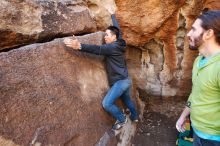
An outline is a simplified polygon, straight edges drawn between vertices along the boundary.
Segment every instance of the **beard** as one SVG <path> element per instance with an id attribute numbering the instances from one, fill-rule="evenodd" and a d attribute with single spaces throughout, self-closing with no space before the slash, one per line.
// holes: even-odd
<path id="1" fill-rule="evenodd" d="M 197 49 L 199 48 L 194 45 L 189 45 L 189 49 L 192 50 L 199 50 Z"/>
<path id="2" fill-rule="evenodd" d="M 192 50 L 198 50 L 198 48 L 202 45 L 203 41 L 202 39 L 204 32 L 202 32 L 198 37 L 194 39 L 194 44 L 193 45 L 189 45 L 189 49 Z M 192 41 L 191 38 L 190 41 Z"/>

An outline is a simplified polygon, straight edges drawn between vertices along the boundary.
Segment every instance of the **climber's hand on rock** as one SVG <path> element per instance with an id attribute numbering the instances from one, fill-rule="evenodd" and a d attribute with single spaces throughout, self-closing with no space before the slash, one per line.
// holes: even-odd
<path id="1" fill-rule="evenodd" d="M 75 35 L 72 39 L 70 38 L 65 38 L 64 40 L 64 44 L 68 47 L 70 47 L 74 49 L 75 50 L 79 50 L 81 46 L 80 41 L 79 43 L 78 39 L 75 38 Z"/>
<path id="2" fill-rule="evenodd" d="M 116 10 L 116 5 L 109 5 L 107 6 L 106 7 L 106 8 L 110 14 L 115 14 Z"/>

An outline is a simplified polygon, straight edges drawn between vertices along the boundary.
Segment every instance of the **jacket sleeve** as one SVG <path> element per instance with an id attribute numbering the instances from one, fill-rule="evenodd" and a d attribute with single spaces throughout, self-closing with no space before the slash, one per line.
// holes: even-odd
<path id="1" fill-rule="evenodd" d="M 115 14 L 112 14 L 111 17 L 113 25 L 114 26 L 118 28 L 119 30 L 119 39 L 122 39 L 122 32 L 120 27 L 116 19 Z"/>
<path id="2" fill-rule="evenodd" d="M 110 55 L 117 54 L 117 45 L 115 44 L 109 44 L 99 45 L 85 44 L 81 44 L 81 51 L 90 53 L 98 55 Z"/>

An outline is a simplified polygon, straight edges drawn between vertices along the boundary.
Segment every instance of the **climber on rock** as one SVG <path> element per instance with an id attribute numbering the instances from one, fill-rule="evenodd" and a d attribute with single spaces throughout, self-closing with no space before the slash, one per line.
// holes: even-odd
<path id="1" fill-rule="evenodd" d="M 110 12 L 113 24 L 113 26 L 109 26 L 106 30 L 104 39 L 106 44 L 102 45 L 83 44 L 78 41 L 74 35 L 72 39 L 66 38 L 64 41 L 65 45 L 74 49 L 74 50 L 78 50 L 98 55 L 101 55 L 105 56 L 106 67 L 110 88 L 107 93 L 102 102 L 104 109 L 112 115 L 116 120 L 115 124 L 112 127 L 113 130 L 117 130 L 124 126 L 127 121 L 127 117 L 117 105 L 115 104 L 116 100 L 120 98 L 125 105 L 130 111 L 131 115 L 130 114 L 130 119 L 135 122 L 138 122 L 138 115 L 136 111 L 135 106 L 131 99 L 131 95 L 130 91 L 132 82 L 128 74 L 128 70 L 125 59 L 125 55 L 126 43 L 122 36 L 120 28 L 117 21 L 115 17 L 114 10 L 110 8 L 107 10 Z"/>

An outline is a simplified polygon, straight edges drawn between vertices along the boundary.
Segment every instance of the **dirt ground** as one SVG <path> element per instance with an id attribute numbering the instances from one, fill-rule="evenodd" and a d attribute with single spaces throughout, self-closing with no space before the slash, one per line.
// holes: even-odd
<path id="1" fill-rule="evenodd" d="M 150 100 L 147 104 L 144 112 L 143 117 L 137 126 L 137 130 L 132 143 L 132 146 L 175 146 L 176 144 L 176 140 L 178 133 L 175 127 L 175 124 L 181 113 L 184 107 L 184 105 L 186 101 L 186 99 L 167 98 L 165 99 L 160 99 Z"/>

